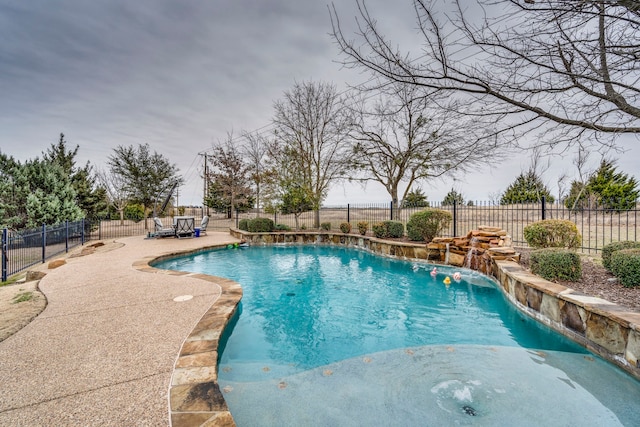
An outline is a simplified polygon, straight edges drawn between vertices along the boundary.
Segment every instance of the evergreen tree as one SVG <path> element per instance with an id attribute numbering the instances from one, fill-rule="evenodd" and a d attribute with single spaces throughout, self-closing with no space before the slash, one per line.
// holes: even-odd
<path id="1" fill-rule="evenodd" d="M 72 185 L 70 178 L 59 164 L 37 159 L 29 161 L 24 166 L 24 175 L 28 181 L 28 191 L 23 193 L 26 197 L 26 220 L 24 226 L 28 228 L 34 228 L 44 224 L 57 224 L 66 220 L 73 221 L 81 219 L 85 214 L 76 203 L 76 192 Z"/>
<path id="2" fill-rule="evenodd" d="M 531 168 L 528 172 L 520 174 L 516 179 L 507 189 L 503 194 L 500 200 L 500 204 L 529 203 L 536 203 L 541 201 L 543 196 L 545 197 L 547 202 L 553 203 L 555 199 L 551 193 L 544 184 L 533 168 Z"/>
<path id="3" fill-rule="evenodd" d="M 571 184 L 570 190 L 568 196 L 565 198 L 564 203 L 565 207 L 571 210 L 581 210 L 585 208 L 593 202 L 592 198 L 589 193 L 586 184 L 578 180 L 574 180 Z"/>
<path id="4" fill-rule="evenodd" d="M 178 173 L 177 167 L 161 154 L 156 152 L 151 153 L 149 144 L 140 144 L 137 148 L 132 146 L 127 147 L 119 146 L 114 150 L 114 154 L 108 157 L 108 162 L 111 173 L 122 178 L 125 190 L 131 201 L 141 204 L 144 208 L 146 219 L 148 213 L 157 203 L 161 203 L 160 198 L 167 192 L 183 183 L 183 179 Z M 144 228 L 148 227 L 146 220 Z"/>
<path id="5" fill-rule="evenodd" d="M 402 208 L 413 207 L 428 207 L 429 203 L 426 195 L 421 188 L 415 188 L 407 193 L 402 203 Z"/>
<path id="6" fill-rule="evenodd" d="M 15 159 L 0 152 L 0 226 L 14 229 L 21 228 L 26 222 L 26 194 L 27 189 L 23 187 L 27 184 L 22 167 Z"/>
<path id="7" fill-rule="evenodd" d="M 444 206 L 450 206 L 454 204 L 454 202 L 459 206 L 463 205 L 464 203 L 464 199 L 463 195 L 452 188 L 445 197 L 442 202 L 443 207 Z"/>
<path id="8" fill-rule="evenodd" d="M 588 192 L 594 196 L 598 204 L 607 209 L 616 210 L 626 210 L 634 208 L 637 200 L 640 193 L 637 187 L 639 182 L 633 177 L 629 177 L 626 173 L 618 172 L 614 161 L 603 159 L 598 170 L 591 176 L 587 184 Z"/>
<path id="9" fill-rule="evenodd" d="M 78 145 L 72 150 L 67 148 L 67 142 L 64 138 L 64 134 L 61 132 L 58 142 L 51 145 L 47 151 L 43 152 L 43 157 L 45 161 L 52 163 L 58 164 L 69 177 L 76 194 L 76 202 L 87 217 L 92 217 L 100 215 L 105 215 L 107 210 L 106 191 L 103 187 L 96 184 L 96 178 L 93 173 L 93 168 L 88 161 L 83 168 L 77 168 L 75 159 L 79 149 Z"/>
<path id="10" fill-rule="evenodd" d="M 80 219 L 84 216 L 82 210 L 76 205 L 76 192 L 66 171 L 58 164 L 36 158 L 23 164 L 5 155 L 0 154 L 0 175 L 2 179 L 0 185 L 0 212 L 2 225 L 13 229 L 34 228 L 44 224 L 51 225 L 60 223 L 66 220 L 74 221 Z"/>

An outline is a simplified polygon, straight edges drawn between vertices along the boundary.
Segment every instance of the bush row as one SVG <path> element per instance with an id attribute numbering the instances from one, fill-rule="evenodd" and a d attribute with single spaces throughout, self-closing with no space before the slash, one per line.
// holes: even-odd
<path id="1" fill-rule="evenodd" d="M 372 229 L 373 233 L 376 238 L 398 238 L 403 237 L 404 233 L 404 224 L 399 221 L 388 220 L 373 224 Z"/>
<path id="2" fill-rule="evenodd" d="M 632 241 L 620 241 L 610 243 L 604 246 L 602 252 L 602 260 L 603 266 L 613 273 L 620 281 L 620 283 L 627 287 L 633 287 L 640 286 L 640 242 Z"/>
<path id="3" fill-rule="evenodd" d="M 241 230 L 251 232 L 269 232 L 273 231 L 276 227 L 274 221 L 268 218 L 262 218 L 258 217 L 253 219 L 241 219 L 238 224 L 238 228 Z"/>
<path id="4" fill-rule="evenodd" d="M 451 224 L 452 216 L 448 211 L 437 209 L 426 209 L 412 215 L 407 223 L 407 234 L 409 239 L 413 241 L 425 241 L 429 242 Z"/>
<path id="5" fill-rule="evenodd" d="M 620 241 L 618 242 L 613 242 L 608 244 L 603 247 L 601 257 L 602 255 L 602 262 L 604 267 L 611 271 L 611 258 L 613 253 L 617 251 L 625 249 L 629 249 L 640 248 L 640 242 L 630 241 Z"/>
<path id="6" fill-rule="evenodd" d="M 621 284 L 627 287 L 635 287 L 640 286 L 640 248 L 632 248 L 630 249 L 622 249 L 612 253 L 610 264 L 611 272 L 619 279 Z"/>
<path id="7" fill-rule="evenodd" d="M 535 250 L 531 253 L 530 260 L 531 272 L 547 280 L 559 280 L 576 281 L 580 280 L 582 273 L 580 256 L 575 252 L 560 248 L 547 248 Z"/>
<path id="8" fill-rule="evenodd" d="M 555 247 L 572 249 L 580 247 L 582 240 L 576 225 L 570 220 L 549 219 L 535 222 L 526 226 L 523 230 L 524 237 L 528 244 L 533 248 L 548 248 Z"/>

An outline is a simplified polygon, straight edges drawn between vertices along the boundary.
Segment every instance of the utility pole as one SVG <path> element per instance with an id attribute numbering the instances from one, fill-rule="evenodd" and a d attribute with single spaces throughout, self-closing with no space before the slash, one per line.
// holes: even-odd
<path id="1" fill-rule="evenodd" d="M 208 192 L 208 171 L 207 156 L 206 152 L 201 153 L 201 156 L 202 154 L 204 160 L 203 189 L 203 204 L 205 207 L 205 215 L 209 216 L 209 208 L 204 202 Z"/>

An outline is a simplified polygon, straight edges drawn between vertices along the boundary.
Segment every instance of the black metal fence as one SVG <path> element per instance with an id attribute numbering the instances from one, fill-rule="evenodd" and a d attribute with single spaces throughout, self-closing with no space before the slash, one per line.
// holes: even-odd
<path id="1" fill-rule="evenodd" d="M 604 245 L 615 241 L 630 240 L 636 241 L 640 234 L 639 207 L 636 203 L 631 209 L 611 209 L 609 204 L 603 205 L 593 202 L 578 209 L 570 210 L 562 204 L 547 203 L 544 199 L 539 203 L 501 205 L 493 202 L 477 202 L 462 204 L 446 204 L 430 202 L 429 207 L 446 210 L 452 214 L 453 220 L 449 228 L 443 231 L 442 236 L 449 237 L 465 235 L 471 230 L 477 229 L 481 226 L 499 227 L 509 233 L 515 246 L 528 246 L 524 237 L 524 228 L 531 223 L 545 219 L 565 219 L 574 222 L 582 236 L 582 246 L 578 249 L 585 253 L 599 253 Z M 320 208 L 319 223 L 331 223 L 331 229 L 338 230 L 341 222 L 349 222 L 354 230 L 357 230 L 357 223 L 361 221 L 369 222 L 369 231 L 374 223 L 386 220 L 397 220 L 406 224 L 411 215 L 426 207 L 408 207 L 396 206 L 392 203 L 378 203 L 376 204 L 349 204 L 345 206 L 327 206 Z M 315 224 L 315 212 L 306 212 L 298 216 L 298 228 L 314 229 Z M 260 216 L 270 217 L 278 224 L 283 224 L 293 228 L 297 224 L 294 215 L 260 214 Z M 252 218 L 256 216 L 256 211 L 242 214 L 238 218 Z"/>
<path id="2" fill-rule="evenodd" d="M 2 265 L 1 278 L 3 282 L 10 276 L 38 263 L 43 263 L 48 259 L 63 252 L 67 252 L 72 248 L 85 243 L 91 224 L 84 220 L 72 222 L 67 222 L 51 226 L 44 225 L 37 229 L 30 229 L 18 231 L 11 231 L 6 228 L 2 230 L 2 239 L 1 243 L 2 251 Z"/>
<path id="3" fill-rule="evenodd" d="M 585 253 L 599 253 L 606 244 L 616 241 L 629 240 L 637 241 L 640 231 L 638 204 L 629 209 L 615 209 L 593 203 L 576 210 L 569 210 L 561 204 L 548 204 L 544 200 L 540 203 L 502 205 L 490 202 L 476 202 L 464 204 L 452 204 L 430 203 L 430 207 L 449 211 L 453 218 L 451 225 L 441 233 L 443 237 L 461 236 L 484 225 L 498 227 L 508 232 L 515 246 L 527 246 L 524 236 L 524 228 L 533 222 L 544 219 L 566 219 L 575 223 L 582 236 L 581 251 Z M 98 219 L 69 222 L 53 226 L 43 226 L 39 229 L 14 232 L 6 229 L 2 230 L 2 281 L 6 281 L 7 277 L 90 240 L 100 240 L 134 236 L 147 236 L 153 233 L 153 221 L 149 218 L 141 221 Z M 349 222 L 353 230 L 357 230 L 357 222 L 364 221 L 369 222 L 369 231 L 374 223 L 386 220 L 397 220 L 406 224 L 412 214 L 426 208 L 396 206 L 392 203 L 350 204 L 340 206 L 322 206 L 318 218 L 314 212 L 306 212 L 299 215 L 296 222 L 295 215 L 270 214 L 254 211 L 238 214 L 230 218 L 226 214 L 208 213 L 202 208 L 193 208 L 180 214 L 194 217 L 198 225 L 205 214 L 209 216 L 208 230 L 226 230 L 237 225 L 241 218 L 269 217 L 279 224 L 311 230 L 318 224 L 329 223 L 332 230 L 338 231 L 341 222 Z M 163 225 L 172 225 L 173 217 L 163 217 Z"/>

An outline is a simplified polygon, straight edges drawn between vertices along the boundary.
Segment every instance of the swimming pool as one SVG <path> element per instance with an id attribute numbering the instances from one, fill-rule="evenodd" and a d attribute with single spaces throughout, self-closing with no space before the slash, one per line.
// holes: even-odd
<path id="1" fill-rule="evenodd" d="M 492 425 L 510 422 L 522 425 L 567 425 L 580 420 L 601 425 L 633 425 L 640 389 L 637 381 L 558 334 L 520 314 L 507 303 L 493 280 L 466 270 L 461 281 L 443 285 L 443 279 L 455 271 L 438 265 L 439 274 L 431 276 L 432 266 L 383 258 L 357 249 L 319 246 L 273 246 L 206 252 L 164 262 L 158 267 L 224 276 L 240 282 L 244 290 L 241 313 L 223 351 L 219 366 L 219 382 L 237 425 L 441 425 L 445 423 Z"/>

